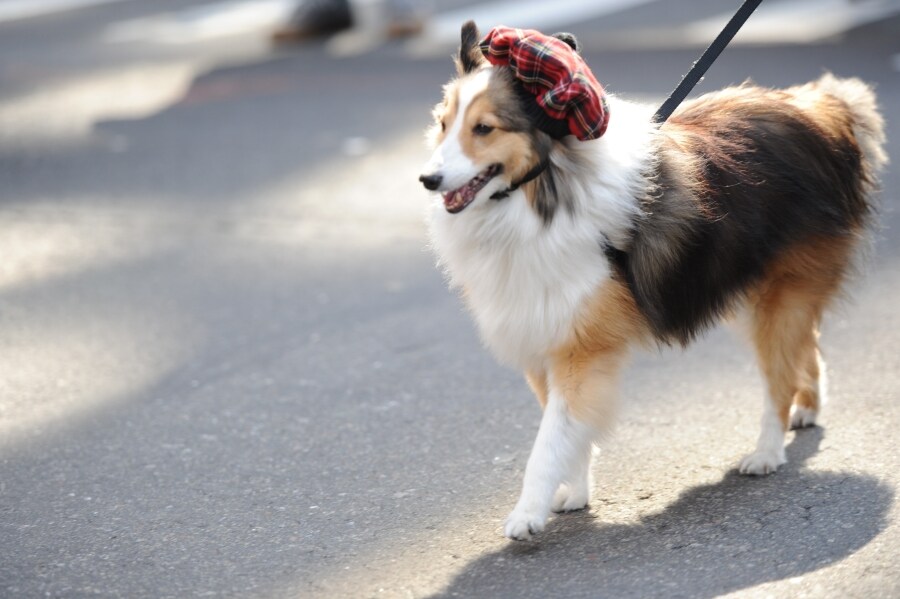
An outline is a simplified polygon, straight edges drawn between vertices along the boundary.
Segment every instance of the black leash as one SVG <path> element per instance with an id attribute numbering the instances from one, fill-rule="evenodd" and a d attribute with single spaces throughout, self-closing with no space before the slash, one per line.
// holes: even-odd
<path id="1" fill-rule="evenodd" d="M 652 122 L 661 124 L 665 122 L 699 82 L 711 66 L 760 4 L 763 0 L 745 0 L 743 4 L 688 72 L 667 99 L 652 117 Z M 507 188 L 494 193 L 490 198 L 496 200 L 503 199 L 522 185 L 540 176 L 549 165 L 549 159 L 545 159 L 529 171 L 521 180 L 514 182 Z"/>
<path id="2" fill-rule="evenodd" d="M 520 186 L 533 180 L 543 173 L 543 171 L 549 166 L 550 160 L 548 156 L 525 174 L 520 180 L 513 182 L 510 186 L 491 195 L 490 199 L 498 200 L 503 199 L 509 196 L 509 194 L 519 188 Z"/>
<path id="3" fill-rule="evenodd" d="M 716 38 L 705 51 L 654 115 L 651 121 L 661 124 L 665 122 L 702 78 L 706 72 L 763 0 L 745 0 L 743 4 Z"/>

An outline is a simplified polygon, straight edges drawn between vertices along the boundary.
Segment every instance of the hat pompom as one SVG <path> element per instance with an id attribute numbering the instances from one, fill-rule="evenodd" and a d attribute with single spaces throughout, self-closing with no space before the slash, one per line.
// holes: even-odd
<path id="1" fill-rule="evenodd" d="M 571 34 L 546 35 L 534 30 L 524 30 L 498 26 L 489 32 L 479 45 L 486 59 L 493 65 L 509 67 L 524 89 L 531 95 L 543 114 L 535 113 L 537 125 L 553 137 L 560 138 L 567 132 L 583 141 L 600 138 L 607 129 L 609 112 L 604 90 L 580 55 L 576 53 L 577 43 Z"/>

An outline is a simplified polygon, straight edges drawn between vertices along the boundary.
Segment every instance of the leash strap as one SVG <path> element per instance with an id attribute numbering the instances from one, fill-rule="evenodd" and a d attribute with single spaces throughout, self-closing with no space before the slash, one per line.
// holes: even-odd
<path id="1" fill-rule="evenodd" d="M 518 181 L 514 182 L 507 188 L 491 195 L 490 199 L 498 200 L 503 199 L 509 196 L 509 194 L 517 189 L 522 185 L 535 179 L 549 166 L 550 161 L 548 157 L 543 160 L 529 171 Z"/>
<path id="2" fill-rule="evenodd" d="M 715 39 L 705 51 L 654 115 L 651 122 L 663 124 L 702 78 L 706 72 L 763 0 L 745 0 L 743 4 Z"/>

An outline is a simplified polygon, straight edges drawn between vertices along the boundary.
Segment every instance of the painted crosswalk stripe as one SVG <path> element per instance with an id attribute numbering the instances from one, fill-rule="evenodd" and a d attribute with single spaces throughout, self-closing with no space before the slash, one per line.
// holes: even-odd
<path id="1" fill-rule="evenodd" d="M 657 0 L 557 0 L 553 1 L 539 0 L 499 0 L 494 2 L 482 3 L 436 14 L 428 24 L 421 39 L 434 46 L 452 45 L 458 43 L 461 24 L 473 19 L 482 31 L 498 25 L 516 26 L 547 31 L 626 10 L 638 6 L 650 3 Z"/>
<path id="2" fill-rule="evenodd" d="M 732 46 L 740 45 L 761 46 L 767 45 L 820 43 L 837 37 L 846 31 L 900 14 L 900 0 L 889 0 L 865 2 L 849 2 L 845 0 L 784 0 L 773 4 L 763 3 L 744 26 L 731 43 Z M 583 35 L 581 39 L 587 49 L 650 49 L 702 47 L 710 43 L 733 13 L 720 13 L 676 27 L 661 25 Z"/>
<path id="3" fill-rule="evenodd" d="M 128 0 L 0 0 L 0 22 L 9 21 L 33 17 L 98 5 L 120 2 Z"/>
<path id="4" fill-rule="evenodd" d="M 236 35 L 254 35 L 285 22 L 297 4 L 297 0 L 225 0 L 191 7 L 176 11 L 162 13 L 115 23 L 109 27 L 103 37 L 106 42 L 148 41 L 163 44 L 187 44 Z"/>
<path id="5" fill-rule="evenodd" d="M 844 0 L 789 0 L 769 5 L 763 4 L 758 12 L 748 22 L 736 38 L 736 42 L 745 44 L 810 43 L 830 38 L 850 29 L 874 22 L 900 12 L 900 3 L 894 1 L 884 2 L 848 2 Z M 699 21 L 688 30 L 699 39 L 711 39 L 719 29 L 724 16 Z"/>

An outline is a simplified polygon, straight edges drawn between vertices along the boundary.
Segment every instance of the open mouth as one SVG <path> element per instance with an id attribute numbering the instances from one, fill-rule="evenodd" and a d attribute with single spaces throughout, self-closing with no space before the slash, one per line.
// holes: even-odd
<path id="1" fill-rule="evenodd" d="M 478 192 L 485 187 L 488 182 L 501 172 L 502 168 L 501 164 L 493 164 L 481 172 L 460 188 L 446 192 L 442 195 L 446 211 L 450 213 L 458 213 L 468 206 L 474 199 Z"/>

